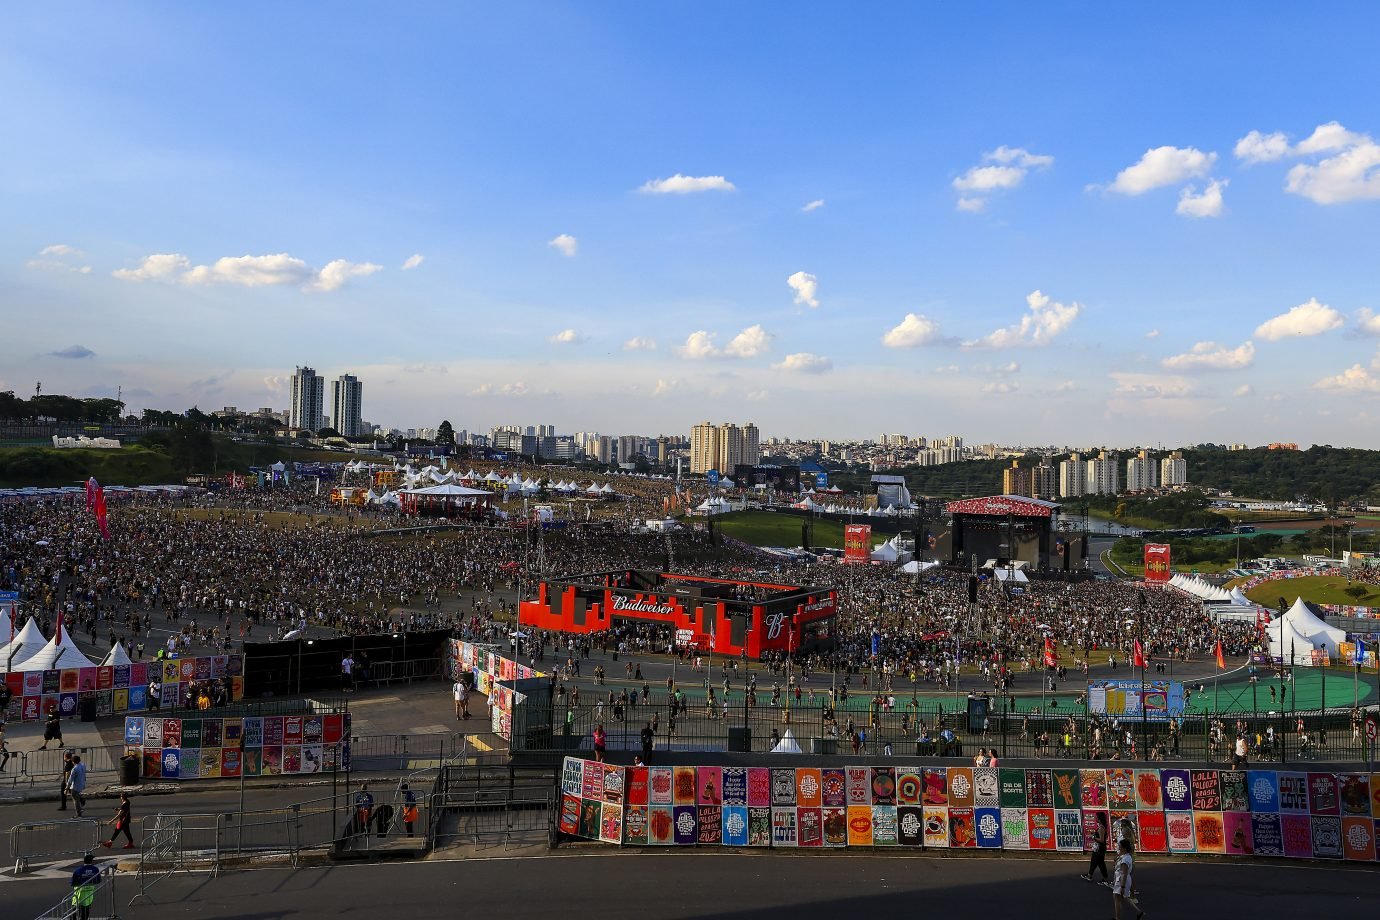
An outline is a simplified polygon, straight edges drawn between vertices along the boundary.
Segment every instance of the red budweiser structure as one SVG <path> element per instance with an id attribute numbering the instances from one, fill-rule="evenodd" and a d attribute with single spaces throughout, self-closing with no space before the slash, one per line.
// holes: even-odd
<path id="1" fill-rule="evenodd" d="M 837 590 L 831 587 L 809 587 L 705 577 L 644 570 L 619 570 L 540 581 L 536 600 L 522 600 L 519 605 L 519 623 L 525 626 L 577 634 L 603 632 L 628 621 L 651 625 L 677 645 L 721 654 L 757 658 L 768 652 L 806 650 L 832 646 L 834 639 L 834 619 L 838 613 Z"/>

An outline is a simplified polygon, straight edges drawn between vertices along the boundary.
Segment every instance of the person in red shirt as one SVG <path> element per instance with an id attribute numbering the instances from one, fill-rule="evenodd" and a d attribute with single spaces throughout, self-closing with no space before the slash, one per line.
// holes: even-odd
<path id="1" fill-rule="evenodd" d="M 602 723 L 596 725 L 592 733 L 594 752 L 596 761 L 603 762 L 606 749 L 607 736 Z"/>

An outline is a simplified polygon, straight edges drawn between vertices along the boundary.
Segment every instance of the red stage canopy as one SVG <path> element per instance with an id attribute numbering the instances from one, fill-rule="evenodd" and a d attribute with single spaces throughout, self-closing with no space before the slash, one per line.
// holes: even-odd
<path id="1" fill-rule="evenodd" d="M 1056 503 L 1020 496 L 1001 495 L 955 501 L 946 504 L 946 511 L 950 513 L 976 515 L 1034 517 L 1049 518 L 1060 506 Z"/>

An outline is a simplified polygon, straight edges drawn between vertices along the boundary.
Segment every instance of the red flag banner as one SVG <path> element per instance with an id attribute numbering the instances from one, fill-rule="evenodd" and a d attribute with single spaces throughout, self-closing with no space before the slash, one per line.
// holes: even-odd
<path id="1" fill-rule="evenodd" d="M 1134 640 L 1132 667 L 1146 668 L 1146 661 L 1143 648 L 1139 640 Z"/>
<path id="2" fill-rule="evenodd" d="M 1043 659 L 1045 666 L 1053 668 L 1057 666 L 1057 657 L 1053 639 L 1047 637 L 1044 642 Z"/>
<path id="3" fill-rule="evenodd" d="M 110 534 L 107 521 L 107 512 L 106 501 L 103 488 L 98 485 L 95 490 L 94 509 L 97 524 L 103 538 L 107 540 L 110 539 Z"/>
<path id="4" fill-rule="evenodd" d="M 1147 583 L 1160 584 L 1168 582 L 1171 577 L 1171 547 L 1167 544 L 1155 544 L 1147 543 L 1144 547 L 1144 578 Z"/>
<path id="5" fill-rule="evenodd" d="M 870 559 L 871 525 L 845 525 L 844 532 L 844 562 L 849 563 L 867 563 Z"/>
<path id="6" fill-rule="evenodd" d="M 1219 639 L 1216 644 L 1215 651 L 1216 667 L 1223 670 L 1225 669 L 1225 665 L 1221 641 Z"/>

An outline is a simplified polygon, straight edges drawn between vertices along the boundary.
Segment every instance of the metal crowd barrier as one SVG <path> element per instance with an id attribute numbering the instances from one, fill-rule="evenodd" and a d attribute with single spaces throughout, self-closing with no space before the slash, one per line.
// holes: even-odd
<path id="1" fill-rule="evenodd" d="M 131 906 L 141 899 L 147 898 L 147 891 L 156 883 L 183 868 L 182 822 L 179 816 L 156 815 L 145 819 L 142 824 L 143 831 L 140 843 L 140 861 L 136 875 L 140 890 L 129 902 Z"/>
<path id="2" fill-rule="evenodd" d="M 82 757 L 82 761 L 86 764 L 89 777 L 96 774 L 117 773 L 119 760 L 124 751 L 123 746 L 51 748 L 26 752 L 12 752 L 5 771 L 0 774 L 0 779 L 9 777 L 14 785 L 27 781 L 31 786 L 43 781 L 60 782 L 63 775 L 64 754 L 69 751 Z"/>
<path id="3" fill-rule="evenodd" d="M 115 871 L 113 867 L 104 870 L 91 893 L 92 898 L 89 908 L 89 916 L 93 918 L 114 918 L 118 916 L 115 894 Z M 67 893 L 62 899 L 39 915 L 35 920 L 72 920 L 80 915 L 75 903 L 76 897 L 74 893 Z"/>
<path id="4" fill-rule="evenodd" d="M 14 862 L 14 872 L 19 873 L 27 871 L 30 861 L 39 858 L 56 858 L 81 855 L 95 849 L 101 841 L 102 824 L 99 820 L 90 818 L 20 823 L 10 829 L 10 852 Z"/>

